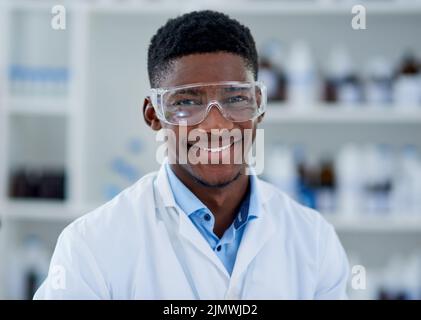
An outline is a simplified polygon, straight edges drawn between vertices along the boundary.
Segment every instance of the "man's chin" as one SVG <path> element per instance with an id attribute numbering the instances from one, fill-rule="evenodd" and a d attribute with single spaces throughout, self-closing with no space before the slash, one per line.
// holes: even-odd
<path id="1" fill-rule="evenodd" d="M 242 165 L 222 164 L 203 164 L 205 165 L 198 164 L 200 165 L 189 166 L 188 171 L 193 178 L 200 184 L 207 187 L 214 188 L 222 188 L 228 185 L 236 180 L 241 174 Z"/>

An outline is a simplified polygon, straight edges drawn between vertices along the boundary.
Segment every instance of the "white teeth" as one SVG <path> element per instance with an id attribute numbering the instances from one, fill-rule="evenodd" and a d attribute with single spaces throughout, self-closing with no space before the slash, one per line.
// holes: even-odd
<path id="1" fill-rule="evenodd" d="M 203 150 L 207 152 L 216 153 L 221 152 L 228 149 L 233 145 L 239 141 L 235 141 L 235 142 L 227 144 L 227 145 L 220 147 L 214 148 L 210 148 L 203 146 L 201 146 L 197 144 L 193 144 L 192 147 L 197 148 Z"/>
<path id="2" fill-rule="evenodd" d="M 228 144 L 228 145 L 220 147 L 221 148 L 210 148 L 202 147 L 200 148 L 206 151 L 209 152 L 209 151 L 213 153 L 216 152 L 220 152 L 227 149 L 231 147 L 232 144 Z"/>

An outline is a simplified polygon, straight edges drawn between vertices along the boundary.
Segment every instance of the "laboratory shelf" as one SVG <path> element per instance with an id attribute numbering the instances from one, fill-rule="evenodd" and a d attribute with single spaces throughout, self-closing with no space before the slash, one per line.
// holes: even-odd
<path id="1" fill-rule="evenodd" d="M 78 206 L 69 202 L 64 201 L 38 200 L 8 200 L 1 204 L 1 212 L 3 212 L 3 218 L 16 221 L 55 221 L 70 222 L 87 213 L 97 206 L 92 204 L 90 205 Z"/>
<path id="2" fill-rule="evenodd" d="M 79 7 L 86 7 L 88 4 L 88 2 L 84 0 L 63 0 L 59 1 L 47 0 L 36 1 L 30 0 L 5 0 L 0 3 L 0 10 L 2 7 L 5 8 L 15 10 L 20 10 L 29 12 L 33 11 L 34 12 L 44 12 L 51 13 L 52 6 L 59 5 L 63 5 L 67 8 L 78 6 Z"/>
<path id="3" fill-rule="evenodd" d="M 7 111 L 11 114 L 41 115 L 61 115 L 65 116 L 69 113 L 68 102 L 66 98 L 56 98 L 24 97 L 10 97 L 7 104 L 8 104 Z"/>
<path id="4" fill-rule="evenodd" d="M 335 213 L 333 214 L 324 214 L 325 219 L 331 223 L 339 233 L 344 232 L 369 232 L 373 233 L 384 232 L 403 232 L 401 233 L 414 232 L 421 233 L 421 213 L 412 215 L 403 215 L 398 213 L 378 214 L 367 214 L 363 213 L 358 215 L 349 215 L 342 213 Z"/>
<path id="5" fill-rule="evenodd" d="M 301 3 L 294 1 L 276 1 L 272 0 L 260 1 L 255 1 L 249 0 L 243 1 L 237 0 L 229 2 L 223 0 L 209 1 L 186 0 L 182 1 L 170 1 L 172 0 L 158 1 L 143 0 L 122 2 L 120 1 L 103 1 L 89 2 L 82 0 L 74 1 L 64 0 L 59 2 L 67 7 L 76 6 L 82 6 L 94 13 L 129 14 L 164 14 L 164 15 L 181 13 L 195 10 L 208 9 L 219 10 L 223 6 L 225 12 L 232 14 L 261 15 L 352 15 L 351 8 L 358 3 L 353 2 L 335 3 L 332 1 L 308 1 Z M 421 2 L 383 1 L 379 1 L 371 3 L 363 3 L 367 13 L 371 15 L 415 15 L 421 13 Z M 48 11 L 58 2 L 49 0 L 36 2 L 27 0 L 12 1 L 8 0 L 2 4 L 15 9 Z"/>
<path id="6" fill-rule="evenodd" d="M 328 123 L 336 124 L 341 123 L 347 123 L 359 125 L 363 123 L 378 124 L 421 124 L 421 106 L 412 110 L 403 110 L 399 107 L 393 106 L 386 106 L 382 107 L 378 106 L 362 105 L 355 106 L 335 105 L 319 105 L 312 107 L 303 107 L 280 103 L 269 103 L 267 108 L 264 122 L 267 123 Z"/>
<path id="7" fill-rule="evenodd" d="M 42 200 L 8 200 L 0 205 L 0 210 L 3 214 L 3 218 L 15 221 L 35 221 L 70 222 L 88 213 L 101 205 L 101 203 L 88 203 L 78 206 L 70 202 Z M 324 218 L 333 225 L 338 233 L 347 232 L 357 232 L 372 233 L 387 232 L 385 233 L 400 232 L 404 233 L 411 232 L 421 233 L 421 213 L 410 215 L 403 215 L 398 213 L 378 214 L 367 214 L 363 213 L 357 214 L 348 214 L 337 212 L 322 215 Z"/>
<path id="8" fill-rule="evenodd" d="M 295 1 L 234 1 L 228 2 L 220 0 L 211 2 L 207 1 L 157 1 L 153 2 L 147 1 L 135 1 L 124 4 L 111 2 L 99 2 L 91 5 L 92 12 L 105 13 L 122 13 L 131 14 L 152 13 L 165 14 L 180 13 L 194 10 L 209 9 L 219 10 L 223 4 L 224 11 L 231 14 L 274 15 L 288 15 L 292 14 L 297 15 L 339 15 L 351 14 L 351 7 L 357 3 L 337 3 L 322 1 L 299 3 Z M 417 14 L 421 13 L 421 3 L 404 3 L 385 1 L 383 2 L 364 4 L 367 13 L 379 15 L 400 14 Z"/>

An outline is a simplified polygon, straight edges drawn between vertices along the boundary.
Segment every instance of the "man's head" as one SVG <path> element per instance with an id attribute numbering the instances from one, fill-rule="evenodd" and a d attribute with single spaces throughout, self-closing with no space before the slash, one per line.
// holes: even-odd
<path id="1" fill-rule="evenodd" d="M 233 54 L 241 57 L 246 67 L 252 72 L 254 79 L 257 79 L 258 65 L 258 58 L 254 40 L 248 28 L 242 25 L 237 21 L 220 12 L 208 11 L 191 12 L 170 20 L 158 30 L 156 34 L 152 37 L 148 52 L 148 71 L 151 87 L 158 87 L 162 86 L 161 81 L 165 79 L 168 74 L 175 59 L 194 54 L 207 53 L 215 53 L 224 52 Z"/>
<path id="2" fill-rule="evenodd" d="M 169 21 L 161 27 L 153 37 L 148 50 L 148 70 L 151 87 L 156 88 L 168 88 L 199 83 L 216 83 L 229 81 L 240 82 L 253 82 L 257 79 L 258 65 L 258 59 L 254 40 L 248 28 L 224 14 L 211 11 L 190 12 Z M 217 164 L 173 164 L 173 169 L 181 174 L 189 176 L 204 185 L 212 187 L 220 187 L 228 184 L 237 178 L 247 164 L 243 163 Z M 192 130 L 198 130 L 212 138 L 211 129 L 243 131 L 247 129 L 255 134 L 256 126 L 262 117 L 240 122 L 232 121 L 223 116 L 219 108 L 211 106 L 204 120 L 197 124 L 187 126 L 187 134 Z M 153 107 L 151 99 L 147 97 L 144 104 L 144 116 L 146 121 L 152 129 L 157 130 L 164 128 L 173 130 L 178 141 L 184 139 L 180 135 L 180 126 L 168 123 L 159 119 Z M 234 144 L 220 152 L 218 156 L 223 157 L 227 155 L 234 159 Z M 181 141 L 187 152 L 194 142 L 189 141 Z M 201 148 L 198 152 L 211 153 Z M 225 142 L 221 141 L 221 148 Z M 245 141 L 236 141 L 237 144 Z M 182 151 L 177 149 L 177 154 Z"/>

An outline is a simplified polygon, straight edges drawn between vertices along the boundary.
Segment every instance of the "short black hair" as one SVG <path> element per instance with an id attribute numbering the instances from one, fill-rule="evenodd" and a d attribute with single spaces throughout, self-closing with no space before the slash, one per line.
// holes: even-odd
<path id="1" fill-rule="evenodd" d="M 165 72 L 168 71 L 172 61 L 185 55 L 200 53 L 225 52 L 239 55 L 244 59 L 246 67 L 250 69 L 253 73 L 255 80 L 257 79 L 258 67 L 258 57 L 255 42 L 249 29 L 236 20 L 231 18 L 227 15 L 219 12 L 208 10 L 195 11 L 170 19 L 161 27 L 158 30 L 151 40 L 148 51 L 148 71 L 150 83 L 152 87 L 158 87 L 161 79 L 165 76 Z"/>

